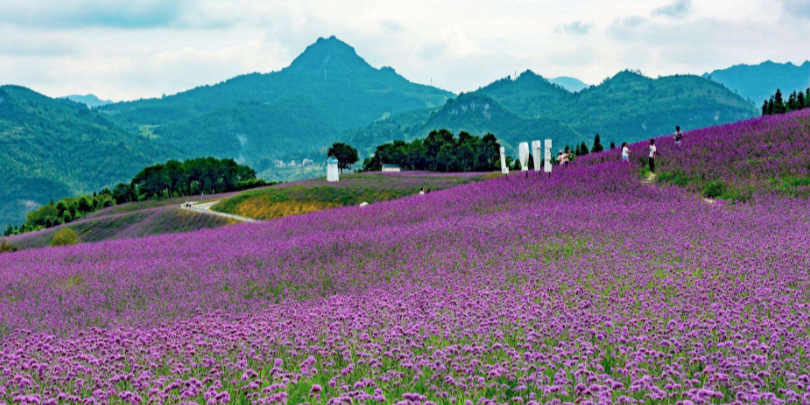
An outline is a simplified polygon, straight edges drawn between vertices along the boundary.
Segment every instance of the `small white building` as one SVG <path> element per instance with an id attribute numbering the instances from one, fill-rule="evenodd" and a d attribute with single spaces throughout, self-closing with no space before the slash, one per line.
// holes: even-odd
<path id="1" fill-rule="evenodd" d="M 331 157 L 327 159 L 327 182 L 339 182 L 339 174 L 338 161 L 335 157 Z"/>
<path id="2" fill-rule="evenodd" d="M 382 167 L 382 172 L 400 172 L 401 168 L 397 165 L 391 164 L 383 164 Z"/>

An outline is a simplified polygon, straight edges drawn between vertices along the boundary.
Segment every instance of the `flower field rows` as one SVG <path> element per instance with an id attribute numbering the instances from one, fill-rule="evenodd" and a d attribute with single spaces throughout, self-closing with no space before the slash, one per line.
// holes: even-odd
<path id="1" fill-rule="evenodd" d="M 0 255 L 0 403 L 148 403 L 471 404 L 810 403 L 810 256 L 810 208 L 804 199 L 781 197 L 761 198 L 752 204 L 706 204 L 702 197 L 676 186 L 640 183 L 637 166 L 610 162 L 581 165 L 546 176 L 509 176 L 359 208 L 352 207 L 198 232 L 22 252 Z M 806 116 L 787 123 L 772 119 L 722 127 L 731 149 L 768 130 L 773 142 L 808 143 Z M 692 163 L 662 143 L 662 167 L 677 162 L 685 172 Z M 606 152 L 582 160 L 590 164 L 610 155 Z"/>

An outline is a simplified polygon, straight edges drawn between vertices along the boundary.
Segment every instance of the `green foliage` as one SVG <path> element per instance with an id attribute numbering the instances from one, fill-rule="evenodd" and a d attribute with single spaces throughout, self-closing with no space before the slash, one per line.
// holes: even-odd
<path id="1" fill-rule="evenodd" d="M 338 142 L 333 144 L 328 150 L 327 157 L 335 157 L 338 161 L 338 166 L 341 171 L 344 169 L 348 169 L 359 160 L 358 151 L 353 147 L 347 144 Z"/>
<path id="2" fill-rule="evenodd" d="M 131 180 L 129 193 L 134 192 L 138 199 L 144 199 L 172 197 L 194 195 L 204 192 L 208 194 L 234 191 L 244 189 L 247 185 L 254 186 L 267 184 L 256 178 L 256 172 L 248 166 L 238 164 L 232 159 L 218 159 L 209 157 L 192 159 L 182 161 L 170 160 L 165 163 L 152 165 L 143 169 Z"/>
<path id="3" fill-rule="evenodd" d="M 717 180 L 718 181 L 712 181 L 705 185 L 702 193 L 705 197 L 710 198 L 718 198 L 726 194 L 727 188 L 725 184 L 721 181 Z"/>
<path id="4" fill-rule="evenodd" d="M 8 253 L 17 251 L 17 248 L 12 245 L 8 243 L 8 241 L 4 239 L 0 239 L 0 254 L 4 253 Z"/>
<path id="5" fill-rule="evenodd" d="M 793 111 L 801 110 L 810 107 L 810 88 L 807 88 L 804 94 L 801 90 L 792 92 L 785 103 L 780 89 L 777 89 L 775 94 L 763 102 L 762 111 L 762 115 L 773 115 L 784 114 Z"/>
<path id="6" fill-rule="evenodd" d="M 61 99 L 52 99 L 22 87 L 14 86 L 0 86 L 0 160 L 3 171 L 0 182 L 0 223 L 19 223 L 25 220 L 27 212 L 33 207 L 47 204 L 49 200 L 82 193 L 88 190 L 99 189 L 114 182 L 130 178 L 138 169 L 166 157 L 174 150 L 169 147 L 161 147 L 150 141 L 126 132 L 109 120 L 108 116 L 89 109 L 84 105 Z"/>
<path id="7" fill-rule="evenodd" d="M 424 140 L 418 139 L 411 142 L 396 141 L 378 146 L 373 156 L 366 159 L 363 164 L 363 171 L 380 171 L 383 164 L 395 164 L 405 170 L 423 170 L 449 172 L 472 171 L 490 171 L 498 168 L 500 156 L 499 152 L 500 144 L 493 134 L 488 134 L 482 137 L 473 136 L 466 132 L 461 132 L 457 138 L 450 131 L 444 129 L 436 131 L 432 131 Z"/>
<path id="8" fill-rule="evenodd" d="M 593 153 L 597 153 L 603 151 L 604 147 L 602 146 L 601 141 L 599 134 L 596 134 L 595 136 L 593 145 L 592 150 Z M 611 148 L 613 147 L 612 145 Z"/>
<path id="9" fill-rule="evenodd" d="M 51 246 L 59 246 L 79 244 L 80 240 L 76 231 L 68 226 L 64 228 L 60 228 L 54 235 L 51 242 Z"/>

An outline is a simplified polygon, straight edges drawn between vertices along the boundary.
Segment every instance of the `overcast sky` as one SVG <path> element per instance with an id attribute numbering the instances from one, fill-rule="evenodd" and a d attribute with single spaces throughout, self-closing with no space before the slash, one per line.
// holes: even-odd
<path id="1" fill-rule="evenodd" d="M 334 35 L 353 46 L 372 66 L 391 66 L 411 81 L 429 83 L 456 92 L 469 91 L 526 68 L 548 77 L 571 76 L 595 84 L 625 68 L 638 69 L 650 76 L 703 72 L 740 63 L 754 64 L 767 60 L 800 64 L 810 56 L 810 0 L 576 0 L 558 1 L 536 0 L 288 0 L 0 0 L 0 84 L 20 84 L 51 96 L 92 93 L 107 99 L 122 100 L 170 94 L 204 84 L 212 84 L 246 72 L 269 72 L 283 68 L 317 38 Z"/>

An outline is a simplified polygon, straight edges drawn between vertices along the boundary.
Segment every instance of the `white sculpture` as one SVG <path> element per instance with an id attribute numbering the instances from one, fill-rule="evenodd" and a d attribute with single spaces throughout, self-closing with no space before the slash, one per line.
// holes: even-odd
<path id="1" fill-rule="evenodd" d="M 541 163 L 542 159 L 541 150 L 541 141 L 537 140 L 538 141 L 532 141 L 532 146 L 533 168 L 535 172 L 539 172 L 541 169 Z"/>
<path id="2" fill-rule="evenodd" d="M 529 153 L 529 146 L 527 142 L 523 142 L 519 144 L 519 157 L 521 165 L 521 171 L 529 171 L 528 165 Z"/>
<path id="3" fill-rule="evenodd" d="M 551 160 L 552 139 L 546 139 L 545 142 L 545 148 L 544 167 L 544 171 L 547 173 L 551 173 L 552 169 Z"/>
<path id="4" fill-rule="evenodd" d="M 500 148 L 500 157 L 502 174 L 507 174 L 509 173 L 509 169 L 506 164 L 506 160 L 505 149 L 502 145 Z"/>
<path id="5" fill-rule="evenodd" d="M 338 165 L 339 163 L 337 159 L 333 157 L 329 157 L 327 161 L 327 182 L 339 182 L 339 172 Z"/>

